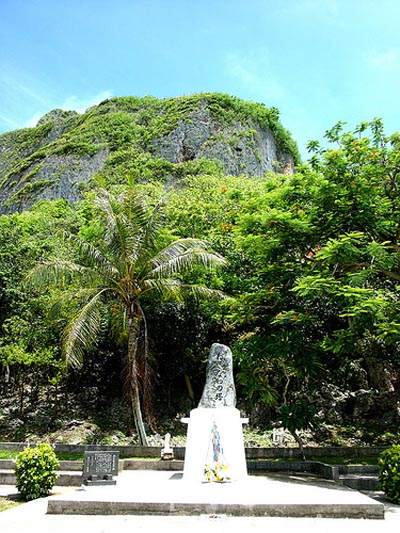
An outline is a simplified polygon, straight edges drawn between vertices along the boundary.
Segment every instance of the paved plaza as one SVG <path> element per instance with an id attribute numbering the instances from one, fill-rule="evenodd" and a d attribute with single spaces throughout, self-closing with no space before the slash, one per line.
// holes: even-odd
<path id="1" fill-rule="evenodd" d="M 136 531 L 190 532 L 239 531 L 247 532 L 284 531 L 294 528 L 307 528 L 307 532 L 338 532 L 343 533 L 360 531 L 367 533 L 372 531 L 381 533 L 400 531 L 400 507 L 386 503 L 381 492 L 365 494 L 333 484 L 328 484 L 315 478 L 304 478 L 296 476 L 250 476 L 249 482 L 238 484 L 192 486 L 184 482 L 175 474 L 163 472 L 136 472 L 121 472 L 116 487 L 91 487 L 85 490 L 78 488 L 55 487 L 52 496 L 26 503 L 0 513 L 0 533 L 64 533 L 76 530 L 88 533 L 122 533 Z M 53 505 L 53 512 L 66 512 L 62 508 L 62 502 L 84 502 L 88 505 L 111 502 L 132 502 L 136 501 L 147 502 L 208 502 L 253 505 L 261 502 L 272 507 L 286 504 L 288 514 L 293 504 L 367 505 L 384 504 L 385 519 L 341 518 L 297 518 L 281 516 L 277 517 L 235 516 L 217 512 L 203 512 L 200 506 L 192 516 L 175 514 L 163 515 L 154 514 L 106 515 L 82 514 L 48 514 Z M 0 486 L 0 495 L 16 494 L 16 489 L 12 486 Z M 147 513 L 145 505 L 142 512 Z"/>

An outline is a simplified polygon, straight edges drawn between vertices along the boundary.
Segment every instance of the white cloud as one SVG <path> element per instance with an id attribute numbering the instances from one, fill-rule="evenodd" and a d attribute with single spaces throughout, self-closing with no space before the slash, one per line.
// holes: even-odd
<path id="1" fill-rule="evenodd" d="M 276 4 L 283 14 L 284 13 L 292 17 L 302 16 L 311 16 L 315 19 L 316 16 L 320 18 L 329 18 L 338 16 L 340 13 L 340 7 L 337 0 L 297 0 L 290 2 L 283 2 Z"/>
<path id="2" fill-rule="evenodd" d="M 260 48 L 250 54 L 236 53 L 229 53 L 225 59 L 225 71 L 232 77 L 237 80 L 252 97 L 264 101 L 269 100 L 280 101 L 287 92 L 274 71 L 274 67 L 270 59 L 270 55 L 268 50 L 264 48 Z"/>
<path id="3" fill-rule="evenodd" d="M 81 114 L 85 112 L 88 108 L 98 104 L 106 99 L 111 97 L 112 95 L 111 91 L 105 90 L 91 97 L 81 98 L 74 95 L 67 97 L 63 102 L 59 103 L 55 102 L 47 106 L 49 108 L 43 113 L 37 112 L 22 125 L 23 128 L 35 127 L 42 116 L 53 109 L 73 110 Z"/>
<path id="4" fill-rule="evenodd" d="M 28 99 L 34 102 L 38 105 L 45 106 L 49 104 L 49 100 L 44 93 L 43 93 L 35 86 L 35 82 L 27 77 L 22 77 L 14 76 L 10 73 L 6 71 L 1 72 L 0 82 L 4 87 L 5 93 L 24 100 Z"/>
<path id="5" fill-rule="evenodd" d="M 10 118 L 3 114 L 0 114 L 0 121 L 4 123 L 9 128 L 15 129 L 19 126 L 18 122 Z M 0 134 L 2 133 L 0 130 Z"/>
<path id="6" fill-rule="evenodd" d="M 379 70 L 389 71 L 394 70 L 400 68 L 400 54 L 398 49 L 391 48 L 385 51 L 372 50 L 367 53 L 366 58 L 367 65 L 371 68 Z"/>
<path id="7" fill-rule="evenodd" d="M 66 110 L 74 110 L 81 114 L 88 108 L 112 96 L 111 90 L 104 90 L 92 95 L 76 96 L 75 94 L 65 97 L 59 89 L 33 76 L 28 72 L 22 71 L 15 66 L 0 69 L 0 132 L 9 130 L 9 128 L 15 129 L 35 126 L 41 117 L 53 109 L 60 108 Z"/>
<path id="8" fill-rule="evenodd" d="M 34 127 L 38 124 L 37 123 L 39 120 L 43 115 L 42 113 L 35 113 L 34 115 L 23 124 L 22 128 L 29 128 Z"/>
<path id="9" fill-rule="evenodd" d="M 110 98 L 112 96 L 112 92 L 109 90 L 105 90 L 93 96 L 85 98 L 81 98 L 75 95 L 72 95 L 66 98 L 60 105 L 56 105 L 55 108 L 60 108 L 66 110 L 74 110 L 80 113 L 84 113 L 88 108 L 98 104 L 106 99 Z"/>
<path id="10" fill-rule="evenodd" d="M 246 85 L 252 85 L 258 82 L 254 73 L 250 71 L 243 60 L 239 58 L 236 54 L 229 54 L 226 61 L 227 69 L 233 77 L 237 78 L 241 82 Z"/>

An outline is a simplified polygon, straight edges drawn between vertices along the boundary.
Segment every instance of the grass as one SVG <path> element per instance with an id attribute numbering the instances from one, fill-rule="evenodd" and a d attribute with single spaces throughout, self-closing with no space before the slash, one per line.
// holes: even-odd
<path id="1" fill-rule="evenodd" d="M 18 452 L 14 451 L 6 450 L 0 450 L 0 460 L 12 460 L 17 458 Z"/>
<path id="2" fill-rule="evenodd" d="M 23 502 L 7 497 L 0 496 L 0 512 L 4 511 L 21 504 Z"/>
<path id="3" fill-rule="evenodd" d="M 140 461 L 160 461 L 160 457 L 141 457 L 133 456 L 131 457 L 125 457 L 122 459 L 126 460 L 124 459 L 135 461 L 135 460 Z"/>
<path id="4" fill-rule="evenodd" d="M 337 465 L 378 465 L 378 456 L 366 456 L 364 457 L 309 457 L 311 458 L 306 457 L 307 460 L 312 461 L 316 461 L 328 464 Z"/>
<path id="5" fill-rule="evenodd" d="M 359 457 L 337 457 L 325 456 L 318 457 L 306 456 L 306 461 L 313 461 L 333 465 L 378 465 L 378 457 L 373 456 Z M 249 459 L 249 461 L 254 462 L 296 462 L 301 461 L 300 457 L 289 457 L 285 458 L 269 458 Z"/>
<path id="6" fill-rule="evenodd" d="M 378 465 L 378 456 L 352 457 L 334 457 L 328 456 L 314 457 L 310 457 L 306 457 L 307 460 L 312 461 L 318 461 L 324 463 L 336 465 L 356 464 L 367 465 Z M 84 457 L 83 453 L 71 452 L 58 452 L 56 454 L 58 459 L 64 461 L 83 461 Z M 0 450 L 0 459 L 10 460 L 14 460 L 17 458 L 18 452 L 7 450 Z M 138 460 L 150 460 L 148 461 L 160 460 L 157 457 L 127 457 L 123 459 Z M 296 457 L 288 458 L 271 458 L 259 459 L 265 461 L 277 461 L 282 460 L 287 461 L 300 459 Z"/>
<path id="7" fill-rule="evenodd" d="M 84 456 L 82 453 L 72 452 L 56 452 L 56 455 L 59 460 L 68 461 L 68 460 L 75 461 L 83 461 Z M 0 460 L 15 460 L 17 457 L 19 452 L 8 450 L 0 450 Z"/>
<path id="8" fill-rule="evenodd" d="M 84 454 L 76 452 L 56 452 L 56 455 L 59 460 L 66 461 L 83 461 L 84 457 Z"/>

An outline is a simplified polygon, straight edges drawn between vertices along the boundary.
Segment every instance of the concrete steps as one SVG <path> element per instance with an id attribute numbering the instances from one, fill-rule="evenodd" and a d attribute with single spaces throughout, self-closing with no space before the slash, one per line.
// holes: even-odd
<path id="1" fill-rule="evenodd" d="M 235 516 L 265 516 L 365 518 L 383 519 L 385 514 L 383 505 L 356 491 L 375 490 L 378 476 L 377 467 L 368 467 L 356 465 L 334 466 L 316 462 L 270 461 L 248 461 L 249 477 L 245 483 L 210 484 L 202 483 L 195 486 L 182 480 L 183 461 L 140 460 L 122 459 L 116 486 L 110 488 L 96 487 L 82 487 L 82 461 L 61 461 L 57 486 L 77 487 L 63 496 L 49 498 L 47 514 L 98 514 L 102 515 L 117 514 L 210 515 L 215 514 Z M 0 484 L 15 485 L 14 462 L 0 460 Z"/>
<path id="2" fill-rule="evenodd" d="M 79 487 L 82 483 L 82 462 L 78 461 L 60 461 L 60 470 L 58 471 L 59 477 L 56 485 L 70 487 Z M 0 460 L 0 485 L 15 485 L 16 481 L 16 478 L 14 470 L 14 462 L 10 460 Z"/>
<path id="3" fill-rule="evenodd" d="M 317 475 L 322 478 L 336 481 L 345 486 L 358 490 L 378 490 L 378 467 L 374 465 L 341 465 L 337 466 L 311 461 L 248 461 L 247 465 L 249 474 L 263 474 L 277 472 L 305 472 Z M 121 459 L 120 464 L 120 470 L 183 471 L 184 460 L 163 461 L 159 460 L 145 460 Z M 82 461 L 60 461 L 59 478 L 56 485 L 63 486 L 79 487 L 82 483 Z M 9 460 L 0 460 L 0 485 L 15 485 L 14 461 Z"/>
<path id="4" fill-rule="evenodd" d="M 153 460 L 120 460 L 120 471 L 125 470 L 142 470 L 165 471 L 182 471 L 184 462 L 180 460 L 169 461 Z M 60 461 L 59 477 L 57 481 L 57 486 L 76 487 L 82 486 L 82 461 Z M 10 460 L 0 460 L 0 485 L 15 485 L 16 479 L 14 469 L 14 462 Z"/>
<path id="5" fill-rule="evenodd" d="M 379 481 L 378 476 L 379 468 L 375 465 L 339 465 L 339 482 L 351 488 L 358 490 L 370 490 L 374 491 L 379 489 Z"/>
<path id="6" fill-rule="evenodd" d="M 352 474 L 348 475 L 339 477 L 339 481 L 344 485 L 348 487 L 356 490 L 365 491 L 374 491 L 379 489 L 379 481 L 377 475 L 369 475 Z"/>
<path id="7" fill-rule="evenodd" d="M 82 474 L 69 471 L 58 471 L 59 476 L 56 483 L 58 486 L 73 487 L 79 487 L 82 483 Z M 16 485 L 16 478 L 15 474 L 13 470 L 0 470 L 0 485 Z"/>

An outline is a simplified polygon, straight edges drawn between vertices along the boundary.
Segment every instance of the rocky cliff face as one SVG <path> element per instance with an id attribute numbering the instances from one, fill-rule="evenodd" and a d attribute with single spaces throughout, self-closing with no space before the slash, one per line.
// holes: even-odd
<path id="1" fill-rule="evenodd" d="M 181 121 L 176 128 L 167 135 L 153 141 L 156 154 L 162 158 L 175 164 L 201 158 L 221 161 L 226 174 L 237 175 L 244 174 L 261 177 L 268 171 L 293 173 L 293 155 L 280 151 L 270 127 L 262 128 L 251 116 L 245 124 L 239 121 L 229 124 L 224 124 L 213 118 L 205 102 L 189 115 L 189 120 Z"/>
<path id="2" fill-rule="evenodd" d="M 64 198 L 73 203 L 81 197 L 82 190 L 96 175 L 110 183 L 123 181 L 129 173 L 138 180 L 147 178 L 152 175 L 170 184 L 186 173 L 210 172 L 210 166 L 204 165 L 207 161 L 216 163 L 213 168 L 227 174 L 263 177 L 267 171 L 291 173 L 297 156 L 296 146 L 288 133 L 279 123 L 277 110 L 224 95 L 210 94 L 159 100 L 151 97 L 141 98 L 127 97 L 108 100 L 90 109 L 84 115 L 55 109 L 43 117 L 35 128 L 11 132 L 0 137 L 0 213 L 8 213 L 28 208 L 40 199 Z"/>

